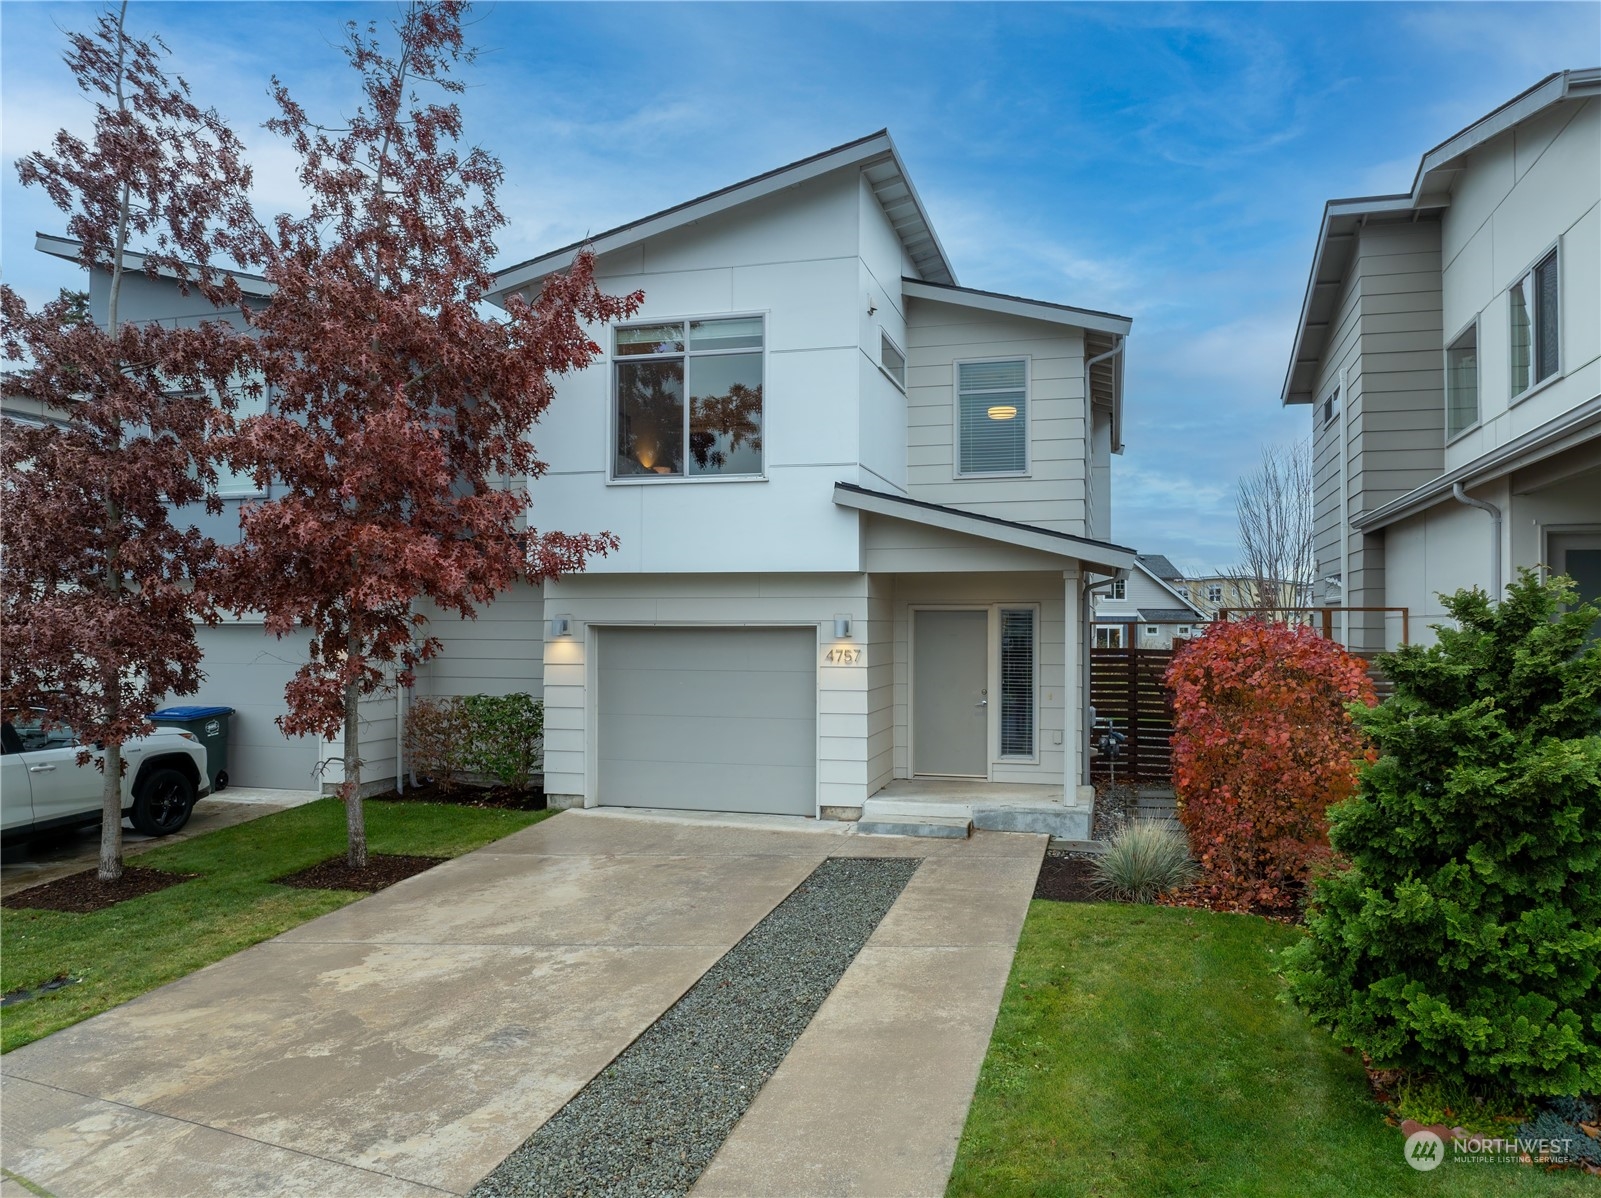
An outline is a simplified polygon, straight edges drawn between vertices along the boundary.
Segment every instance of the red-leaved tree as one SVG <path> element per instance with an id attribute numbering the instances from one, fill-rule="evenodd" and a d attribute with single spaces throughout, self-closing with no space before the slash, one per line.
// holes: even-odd
<path id="1" fill-rule="evenodd" d="M 596 287 L 591 254 L 580 254 L 567 274 L 551 278 L 533 303 L 511 295 L 502 320 L 480 314 L 492 280 L 493 232 L 505 222 L 494 198 L 503 167 L 483 149 L 462 150 L 456 67 L 473 59 L 462 38 L 463 2 L 412 3 L 386 40 L 374 26 L 347 25 L 346 57 L 361 79 L 362 104 L 337 130 L 318 126 L 275 79 L 279 115 L 269 125 L 296 150 L 311 212 L 301 219 L 281 215 L 255 257 L 275 291 L 265 310 L 252 316 L 272 393 L 272 411 L 241 422 L 232 458 L 280 493 L 243 511 L 243 542 L 225 559 L 234 605 L 262 610 L 270 632 L 310 629 L 310 655 L 286 689 L 288 713 L 278 721 L 288 734 L 343 735 L 349 863 L 365 867 L 367 852 L 361 799 L 360 698 L 409 681 L 416 666 L 439 650 L 414 602 L 421 598 L 466 617 L 518 579 L 553 577 L 614 546 L 612 537 L 519 530 L 528 500 L 520 481 L 544 472 L 527 435 L 553 397 L 551 376 L 586 366 L 600 351 L 584 327 L 634 312 L 641 297 L 609 298 Z M 421 87 L 444 92 L 437 103 L 419 97 Z"/>
<path id="2" fill-rule="evenodd" d="M 1252 620 L 1214 624 L 1175 655 L 1165 679 L 1174 692 L 1173 765 L 1181 819 L 1203 871 L 1199 895 L 1211 904 L 1238 909 L 1292 907 L 1302 894 L 1310 871 L 1329 854 L 1326 810 L 1355 792 L 1358 764 L 1368 753 L 1361 733 L 1344 705 L 1352 701 L 1373 705 L 1374 691 L 1363 660 L 1306 628 Z"/>
<path id="3" fill-rule="evenodd" d="M 105 882 L 121 877 L 122 743 L 149 730 L 147 716 L 166 695 L 194 693 L 202 678 L 193 621 L 216 619 L 199 578 L 213 558 L 213 546 L 192 527 L 173 523 L 171 506 L 203 501 L 215 477 L 206 440 L 221 424 L 248 371 L 252 343 L 221 319 L 182 329 L 125 321 L 121 314 L 123 283 L 130 270 L 166 275 L 221 307 L 239 301 L 232 278 L 205 268 L 248 216 L 242 146 L 214 113 L 197 107 L 182 80 L 167 78 L 162 45 L 128 36 L 125 5 L 100 17 L 92 32 L 70 34 L 65 62 L 95 107 L 90 139 L 58 132 L 50 153 L 33 153 L 17 163 L 23 184 L 40 186 L 68 217 L 67 233 L 81 243 L 78 259 L 107 287 L 104 323 L 89 320 L 80 300 L 66 294 L 34 311 L 9 287 L 0 288 L 4 358 L 19 368 L 5 382 L 9 391 L 39 400 L 60 422 L 12 424 L 0 440 L 0 494 L 4 503 L 3 589 L 0 593 L 0 704 L 7 713 L 42 707 L 47 722 L 70 725 L 83 742 L 104 744 L 102 832 L 98 877 Z"/>

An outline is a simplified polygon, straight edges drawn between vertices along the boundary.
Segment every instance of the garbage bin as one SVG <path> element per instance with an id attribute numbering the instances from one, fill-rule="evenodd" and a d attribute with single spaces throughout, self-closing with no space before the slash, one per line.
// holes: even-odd
<path id="1" fill-rule="evenodd" d="M 212 792 L 221 792 L 229 782 L 228 765 L 229 720 L 235 709 L 223 706 L 174 706 L 155 711 L 150 718 L 155 725 L 181 728 L 197 737 L 207 750 L 207 760 Z"/>

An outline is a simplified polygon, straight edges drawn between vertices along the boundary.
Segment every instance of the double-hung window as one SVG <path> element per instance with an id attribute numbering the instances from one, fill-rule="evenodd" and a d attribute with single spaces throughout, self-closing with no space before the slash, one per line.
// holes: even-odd
<path id="1" fill-rule="evenodd" d="M 617 328 L 614 372 L 615 434 L 614 478 L 756 476 L 762 474 L 764 331 L 762 316 L 651 323 Z"/>
<path id="2" fill-rule="evenodd" d="M 1449 440 L 1479 423 L 1477 325 L 1475 321 L 1446 350 L 1446 436 Z"/>
<path id="3" fill-rule="evenodd" d="M 1027 359 L 957 362 L 957 436 L 958 452 L 957 475 L 970 476 L 1026 474 L 1028 470 L 1028 363 Z"/>
<path id="4" fill-rule="evenodd" d="M 1557 250 L 1553 249 L 1510 287 L 1511 394 L 1514 398 L 1555 374 L 1559 367 L 1559 340 L 1560 306 Z"/>

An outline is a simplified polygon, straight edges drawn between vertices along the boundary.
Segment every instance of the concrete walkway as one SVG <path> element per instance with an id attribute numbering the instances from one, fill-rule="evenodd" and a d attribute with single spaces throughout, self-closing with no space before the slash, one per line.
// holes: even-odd
<path id="1" fill-rule="evenodd" d="M 827 856 L 924 856 L 924 864 L 702 1177 L 695 1194 L 942 1194 L 1005 981 L 1046 838 L 982 832 L 965 841 L 915 841 L 767 821 L 722 822 L 607 812 L 568 812 L 282 935 L 116 1009 L 0 1058 L 5 1113 L 0 1164 L 56 1195 L 416 1195 L 466 1192 L 585 1084 Z M 23 1192 L 7 1179 L 0 1194 Z"/>

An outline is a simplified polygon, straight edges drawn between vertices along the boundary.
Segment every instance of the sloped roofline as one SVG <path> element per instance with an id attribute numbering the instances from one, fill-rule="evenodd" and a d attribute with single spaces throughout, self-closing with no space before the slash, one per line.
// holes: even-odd
<path id="1" fill-rule="evenodd" d="M 1331 265 L 1331 246 L 1349 241 L 1355 228 L 1371 217 L 1402 218 L 1450 206 L 1447 174 L 1466 156 L 1481 145 L 1559 103 L 1601 95 L 1601 67 L 1554 72 L 1429 150 L 1421 158 L 1409 193 L 1328 200 L 1325 206 L 1293 346 L 1281 391 L 1281 405 L 1314 403 L 1315 378 L 1305 383 L 1308 373 L 1314 376 L 1322 355 L 1323 343 L 1313 343 L 1325 325 L 1316 318 L 1343 286 L 1347 260 L 1332 277 L 1323 278 L 1325 265 Z"/>
<path id="2" fill-rule="evenodd" d="M 35 249 L 39 252 L 58 257 L 81 265 L 82 241 L 36 231 Z M 276 289 L 261 276 L 241 271 L 212 267 L 212 272 L 219 277 L 233 276 L 244 294 L 260 298 L 269 298 Z M 123 257 L 124 270 L 145 270 L 146 254 L 125 249 Z M 169 269 L 159 268 L 157 274 L 161 277 L 177 280 L 179 275 Z"/>
<path id="3" fill-rule="evenodd" d="M 842 507 L 891 517 L 993 541 L 1079 560 L 1110 573 L 1131 568 L 1135 563 L 1135 551 L 1128 547 L 915 499 L 840 481 L 835 484 L 833 501 Z"/>
<path id="4" fill-rule="evenodd" d="M 903 277 L 903 292 L 906 296 L 951 304 L 1125 336 L 1129 333 L 1132 325 L 1131 317 L 1005 294 Z"/>
<path id="5" fill-rule="evenodd" d="M 587 245 L 600 254 L 620 249 L 828 173 L 848 167 L 886 166 L 883 177 L 871 180 L 887 209 L 898 209 L 890 215 L 904 247 L 927 279 L 955 285 L 955 275 L 887 128 L 563 246 L 497 272 L 491 299 L 538 281 L 568 265 L 576 252 Z"/>

